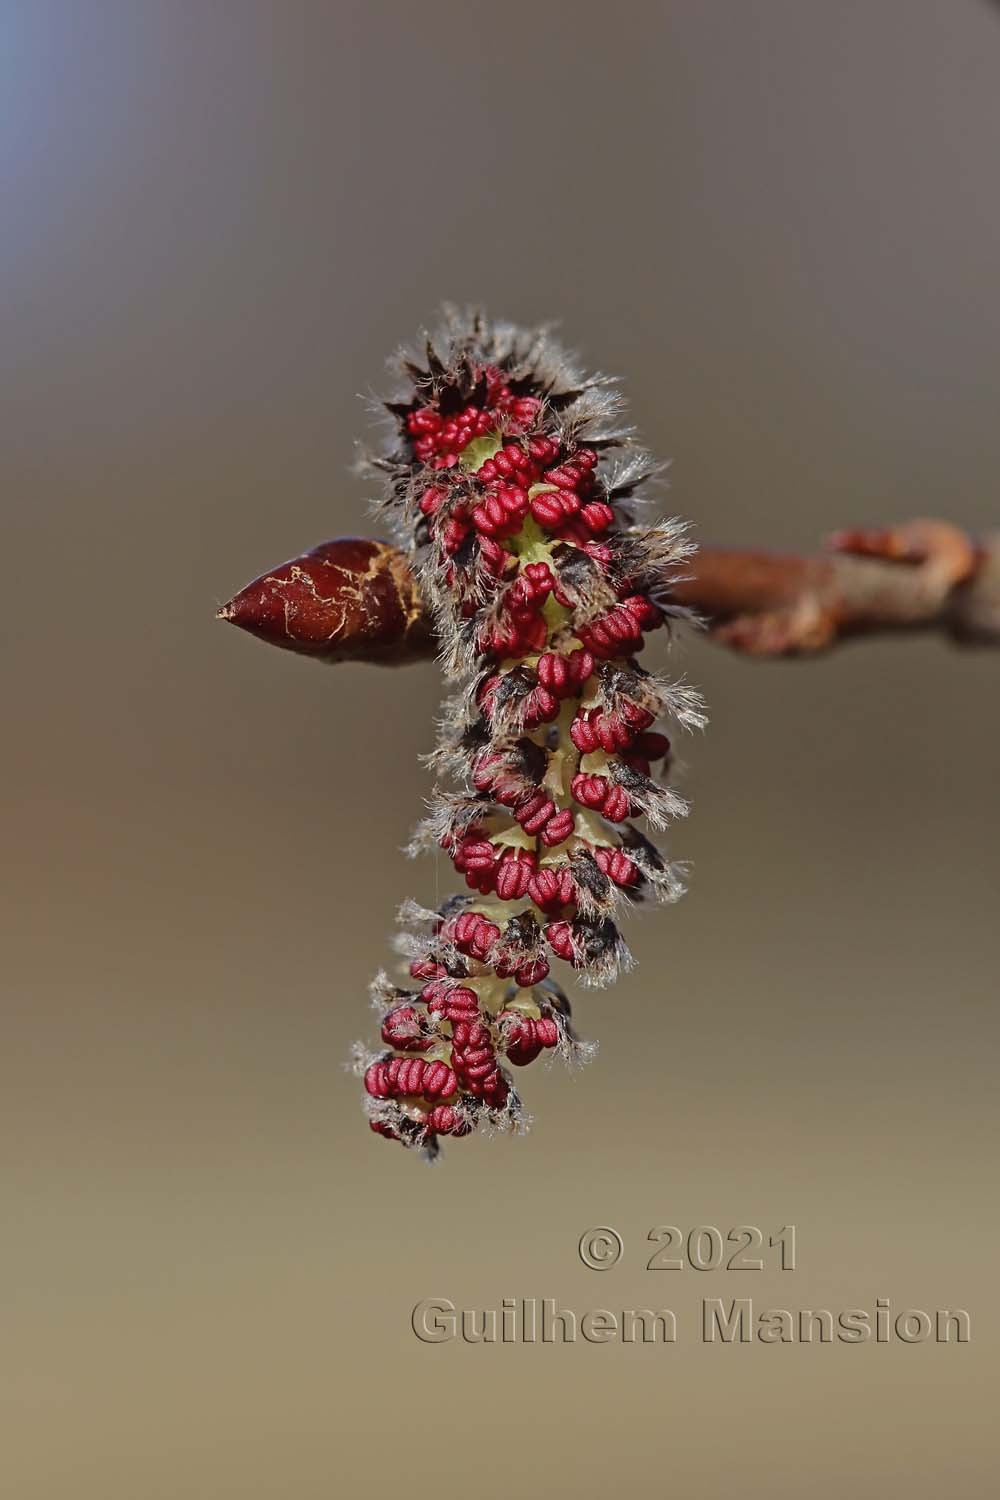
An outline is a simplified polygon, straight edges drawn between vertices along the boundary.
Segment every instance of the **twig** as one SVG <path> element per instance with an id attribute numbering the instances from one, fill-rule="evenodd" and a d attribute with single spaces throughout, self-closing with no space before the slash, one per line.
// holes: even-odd
<path id="1" fill-rule="evenodd" d="M 703 619 L 711 637 L 743 654 L 761 657 L 814 654 L 850 637 L 922 630 L 940 632 L 959 644 L 1000 645 L 1000 532 L 977 542 L 948 522 L 918 519 L 887 530 L 846 530 L 831 537 L 828 552 L 799 556 L 705 546 L 699 549 L 686 577 L 669 582 L 670 598 Z M 436 650 L 433 628 L 404 554 L 386 542 L 345 537 L 327 542 L 255 579 L 217 612 L 220 617 L 275 645 L 331 662 L 355 660 L 397 664 L 429 658 Z"/>

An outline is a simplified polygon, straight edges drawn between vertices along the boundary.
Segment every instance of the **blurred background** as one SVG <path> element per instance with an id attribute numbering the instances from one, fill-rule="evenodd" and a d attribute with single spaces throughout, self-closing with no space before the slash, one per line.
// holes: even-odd
<path id="1" fill-rule="evenodd" d="M 687 900 L 632 924 L 637 973 L 577 1003 L 580 1030 L 602 1042 L 597 1062 L 576 1077 L 537 1066 L 523 1077 L 532 1134 L 452 1145 L 436 1169 L 368 1133 L 345 1061 L 352 1039 L 375 1034 L 365 986 L 389 954 L 395 905 L 446 889 L 450 871 L 399 853 L 427 795 L 438 669 L 324 668 L 270 649 L 213 620 L 215 608 L 258 572 L 330 536 L 368 530 L 365 489 L 348 471 L 387 354 L 452 298 L 521 321 L 554 320 L 590 365 L 622 374 L 648 444 L 673 460 L 669 505 L 710 541 L 807 550 L 832 528 L 934 514 L 978 530 L 999 522 L 1000 13 L 977 0 L 682 0 L 504 4 L 331 0 L 8 0 L 0 6 L 3 590 L 4 992 L 1 1406 L 7 1487 L 22 1500 L 263 1500 L 356 1493 L 594 1496 L 696 1485 L 698 1494 L 764 1496 L 987 1493 L 995 1480 L 996 1268 L 997 658 L 927 639 L 857 644 L 815 662 L 755 664 L 688 640 L 672 661 L 706 690 L 713 722 L 682 748 L 694 813 L 670 844 L 694 869 Z M 969 1346 L 703 1347 L 697 1337 L 699 1299 L 751 1295 L 760 1306 L 967 1307 L 974 1331 Z M 410 1308 L 432 1295 L 472 1309 L 547 1295 L 574 1309 L 672 1306 L 682 1331 L 677 1346 L 425 1347 L 410 1332 Z M 796 1273 L 646 1273 L 651 1226 L 798 1225 Z M 595 1223 L 618 1228 L 626 1255 L 604 1276 L 578 1262 L 577 1239 Z"/>

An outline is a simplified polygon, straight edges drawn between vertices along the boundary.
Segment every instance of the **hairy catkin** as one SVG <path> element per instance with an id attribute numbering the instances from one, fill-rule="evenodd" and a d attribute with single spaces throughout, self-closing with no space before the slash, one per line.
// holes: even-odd
<path id="1" fill-rule="evenodd" d="M 670 611 L 664 579 L 693 552 L 679 521 L 641 522 L 641 489 L 657 469 L 621 421 L 622 401 L 612 380 L 581 374 L 547 334 L 449 312 L 441 332 L 395 362 L 401 386 L 385 404 L 393 431 L 383 452 L 366 456 L 364 467 L 382 486 L 378 505 L 407 549 L 433 613 L 451 693 L 445 704 L 434 765 L 451 786 L 440 786 L 414 844 L 445 849 L 469 890 L 430 913 L 409 904 L 401 916 L 418 931 L 400 939 L 414 987 L 402 991 L 376 980 L 384 1052 L 357 1051 L 372 1130 L 434 1154 L 440 1135 L 466 1135 L 479 1123 L 503 1129 L 525 1119 L 508 1065 L 523 1067 L 548 1050 L 579 1058 L 590 1050 L 573 1033 L 568 999 L 549 973 L 553 960 L 565 961 L 585 984 L 607 985 L 630 958 L 616 922 L 622 904 L 647 898 L 674 900 L 683 890 L 677 871 L 629 820 L 642 816 L 657 830 L 687 810 L 682 797 L 653 778 L 653 764 L 669 762 L 670 741 L 652 726 L 664 714 L 689 727 L 703 723 L 700 701 L 691 689 L 656 678 L 637 664 L 646 633 L 663 625 Z"/>

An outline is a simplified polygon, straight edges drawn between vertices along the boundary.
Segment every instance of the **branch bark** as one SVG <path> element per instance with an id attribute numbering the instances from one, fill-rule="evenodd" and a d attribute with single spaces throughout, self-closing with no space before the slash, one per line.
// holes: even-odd
<path id="1" fill-rule="evenodd" d="M 977 541 L 949 522 L 916 519 L 886 530 L 848 530 L 833 535 L 826 551 L 800 556 L 706 546 L 698 551 L 685 578 L 668 581 L 670 599 L 699 616 L 714 639 L 743 654 L 760 657 L 816 654 L 852 637 L 935 630 L 961 645 L 1000 645 L 1000 531 Z M 255 579 L 218 611 L 218 616 L 272 644 L 332 662 L 351 660 L 399 664 L 431 657 L 436 649 L 433 629 L 404 553 L 384 541 L 344 538 L 327 542 Z"/>

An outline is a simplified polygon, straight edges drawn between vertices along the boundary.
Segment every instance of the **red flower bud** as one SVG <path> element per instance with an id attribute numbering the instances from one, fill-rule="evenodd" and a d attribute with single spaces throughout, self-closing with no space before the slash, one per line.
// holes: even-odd
<path id="1" fill-rule="evenodd" d="M 388 543 L 345 537 L 322 544 L 255 579 L 219 610 L 217 615 L 265 641 L 290 650 L 330 660 L 357 659 L 390 663 L 420 654 L 432 654 L 435 647 L 431 624 L 424 612 L 415 581 L 400 553 Z"/>

